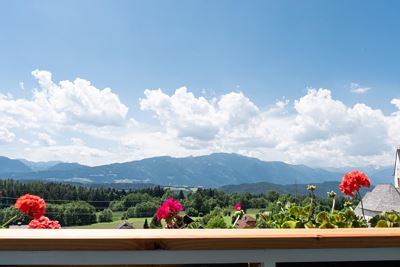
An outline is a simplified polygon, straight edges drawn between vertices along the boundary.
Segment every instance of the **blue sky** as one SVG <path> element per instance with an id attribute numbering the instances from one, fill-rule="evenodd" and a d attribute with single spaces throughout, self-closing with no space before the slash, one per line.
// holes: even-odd
<path id="1" fill-rule="evenodd" d="M 146 147 L 143 151 L 129 151 L 128 159 L 164 154 L 180 156 L 213 152 L 220 150 L 248 154 L 268 160 L 278 159 L 290 162 L 312 164 L 316 158 L 298 153 L 281 147 L 301 145 L 303 150 L 310 149 L 309 145 L 328 140 L 332 142 L 327 149 L 331 156 L 337 155 L 343 159 L 339 164 L 387 164 L 392 157 L 390 148 L 400 143 L 393 135 L 399 118 L 394 115 L 400 109 L 390 101 L 400 98 L 400 19 L 398 12 L 400 5 L 399 1 L 280 1 L 28 1 L 11 1 L 2 3 L 0 21 L 0 94 L 11 94 L 14 106 L 22 105 L 17 99 L 32 100 L 32 90 L 38 88 L 38 78 L 33 78 L 31 72 L 37 69 L 51 72 L 54 83 L 64 80 L 74 81 L 78 77 L 89 81 L 100 90 L 108 86 L 128 110 L 119 114 L 126 120 L 132 119 L 141 130 L 124 127 L 124 133 L 157 133 L 170 138 L 164 149 Z M 199 135 L 179 130 L 182 121 L 174 121 L 176 113 L 163 113 L 162 107 L 153 103 L 141 108 L 145 89 L 161 89 L 164 95 L 172 97 L 182 85 L 197 98 L 203 96 L 212 103 L 212 98 L 220 99 L 231 93 L 240 94 L 247 99 L 262 113 L 263 119 L 252 124 L 260 124 L 278 120 L 287 127 L 305 128 L 300 123 L 311 119 L 298 118 L 304 113 L 293 104 L 309 94 L 309 88 L 328 88 L 332 100 L 341 102 L 351 111 L 356 103 L 361 103 L 376 111 L 381 111 L 382 120 L 388 128 L 386 133 L 379 133 L 379 137 L 390 139 L 383 150 L 374 148 L 366 154 L 351 152 L 350 143 L 358 139 L 336 140 L 355 133 L 349 130 L 333 135 L 312 134 L 305 139 L 291 136 L 279 141 L 280 133 L 271 133 L 274 140 L 262 140 L 259 147 L 255 144 L 237 147 L 238 137 L 232 134 L 240 128 L 213 129 L 218 132 L 212 139 L 202 140 Z M 10 157 L 29 157 L 34 160 L 47 160 L 54 157 L 64 157 L 69 161 L 79 161 L 91 164 L 104 163 L 108 160 L 123 161 L 112 148 L 119 141 L 102 136 L 92 139 L 87 129 L 60 131 L 60 125 L 53 126 L 44 119 L 37 120 L 47 125 L 42 130 L 10 124 L 3 129 L 4 141 L 2 150 Z M 85 154 L 80 159 L 48 152 L 36 153 L 45 146 L 30 147 L 40 133 L 53 138 L 52 146 L 66 146 L 71 138 L 79 139 L 90 148 L 108 152 L 98 161 Z M 280 100 L 289 101 L 281 115 L 267 116 Z M 199 119 L 199 131 L 208 131 L 209 121 L 204 121 L 195 112 L 192 118 L 184 118 L 188 121 Z M 367 121 L 360 124 L 369 129 L 371 136 L 377 133 L 369 127 L 375 123 Z M 355 151 L 364 151 L 367 139 Z M 101 129 L 90 129 L 93 133 L 111 125 L 100 125 Z M 247 139 L 256 140 L 254 134 L 248 133 Z M 181 143 L 187 137 L 191 145 Z M 321 92 L 316 98 L 328 97 Z M 125 137 L 136 141 L 137 136 Z M 350 92 L 359 88 L 361 93 Z M 267 125 L 269 130 L 277 125 Z M 321 161 L 314 165 L 326 165 Z M 324 127 L 325 134 L 331 130 Z M 252 119 L 257 115 L 250 112 Z"/>

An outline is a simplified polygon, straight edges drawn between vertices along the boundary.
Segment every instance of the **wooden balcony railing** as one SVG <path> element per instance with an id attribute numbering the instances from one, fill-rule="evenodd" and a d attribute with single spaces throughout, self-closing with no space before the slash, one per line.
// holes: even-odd
<path id="1" fill-rule="evenodd" d="M 263 266 L 290 266 L 289 263 L 334 262 L 352 262 L 369 262 L 386 261 L 385 266 L 400 266 L 400 229 L 395 228 L 387 229 L 331 229 L 327 230 L 313 229 L 273 229 L 185 230 L 89 230 L 85 229 L 39 230 L 27 230 L 23 229 L 9 230 L 0 230 L 0 266 L 29 265 L 97 265 L 131 266 L 140 265 L 159 265 L 170 264 L 174 265 L 197 264 L 249 264 Z"/>

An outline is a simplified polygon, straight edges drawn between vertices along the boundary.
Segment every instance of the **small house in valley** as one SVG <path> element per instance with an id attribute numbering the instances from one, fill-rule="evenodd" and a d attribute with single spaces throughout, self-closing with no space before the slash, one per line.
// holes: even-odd
<path id="1" fill-rule="evenodd" d="M 126 221 L 124 221 L 120 223 L 114 228 L 119 229 L 134 229 L 134 226 L 130 223 Z"/>
<path id="2" fill-rule="evenodd" d="M 246 215 L 244 215 L 241 219 L 237 221 L 237 227 L 241 229 L 251 228 L 255 228 L 256 226 L 256 219 L 250 216 Z"/>

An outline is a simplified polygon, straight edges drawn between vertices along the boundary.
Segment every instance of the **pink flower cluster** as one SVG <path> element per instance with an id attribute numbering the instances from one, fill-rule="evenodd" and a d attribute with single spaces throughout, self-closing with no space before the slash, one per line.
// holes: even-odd
<path id="1" fill-rule="evenodd" d="M 241 208 L 241 204 L 239 203 L 235 203 L 237 204 L 233 205 L 233 210 L 238 211 L 239 211 L 243 208 Z"/>
<path id="2" fill-rule="evenodd" d="M 178 216 L 179 212 L 183 210 L 183 208 L 182 204 L 178 201 L 173 199 L 174 198 L 169 198 L 158 208 L 156 213 L 157 219 L 160 222 L 163 218 L 167 221 L 172 219 Z"/>

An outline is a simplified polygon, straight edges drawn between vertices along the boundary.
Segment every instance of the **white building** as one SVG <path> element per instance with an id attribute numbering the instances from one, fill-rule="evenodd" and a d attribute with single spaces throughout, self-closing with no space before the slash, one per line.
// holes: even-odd
<path id="1" fill-rule="evenodd" d="M 395 161 L 394 174 L 394 184 L 396 188 L 399 188 L 400 182 L 400 148 L 398 149 L 397 149 Z"/>

